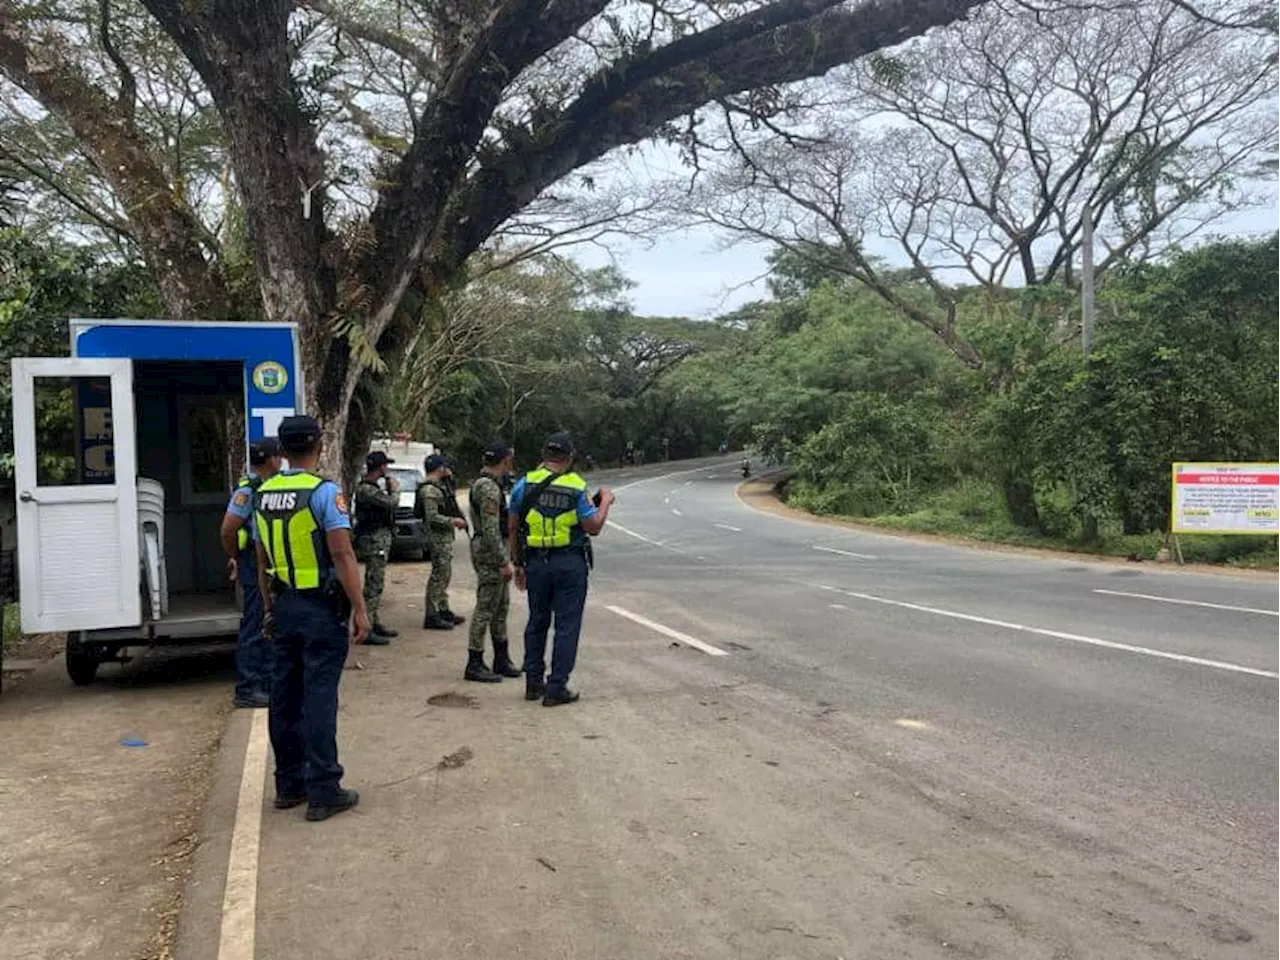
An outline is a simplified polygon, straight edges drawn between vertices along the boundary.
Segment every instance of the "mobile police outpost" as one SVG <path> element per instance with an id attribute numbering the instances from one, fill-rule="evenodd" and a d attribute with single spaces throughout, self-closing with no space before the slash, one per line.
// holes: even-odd
<path id="1" fill-rule="evenodd" d="M 234 586 L 229 583 L 218 533 L 230 483 L 247 460 L 246 443 L 274 434 L 282 419 L 303 411 L 305 393 L 295 324 L 222 323 L 127 320 L 74 320 L 70 322 L 71 356 L 12 359 L 13 407 L 21 625 L 24 633 L 67 631 L 66 668 L 75 684 L 91 684 L 102 661 L 128 659 L 130 647 L 210 642 L 210 637 L 234 640 L 240 615 Z M 65 454 L 67 444 L 38 433 L 38 400 L 68 393 L 74 414 L 73 469 L 47 470 L 51 454 Z"/>

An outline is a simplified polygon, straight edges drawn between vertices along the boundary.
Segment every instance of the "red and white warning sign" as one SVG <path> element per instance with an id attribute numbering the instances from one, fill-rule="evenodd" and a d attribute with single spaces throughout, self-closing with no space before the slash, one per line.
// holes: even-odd
<path id="1" fill-rule="evenodd" d="M 1280 463 L 1175 463 L 1173 467 L 1172 504 L 1172 532 L 1183 534 L 1202 533 L 1225 534 L 1280 534 Z"/>

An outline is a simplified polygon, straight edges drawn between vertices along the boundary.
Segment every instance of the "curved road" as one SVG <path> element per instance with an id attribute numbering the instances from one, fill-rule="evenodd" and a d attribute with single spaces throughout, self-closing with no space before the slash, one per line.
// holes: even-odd
<path id="1" fill-rule="evenodd" d="M 985 551 L 864 533 L 749 507 L 738 499 L 736 459 L 601 474 L 619 490 L 611 527 L 599 541 L 576 683 L 583 702 L 554 712 L 524 701 L 522 683 L 462 683 L 465 635 L 420 631 L 424 567 L 401 563 L 390 569 L 383 613 L 402 634 L 391 646 L 359 653 L 366 668 L 344 678 L 340 730 L 343 764 L 364 795 L 358 812 L 319 826 L 270 808 L 265 723 L 238 711 L 228 730 L 182 919 L 182 960 L 348 960 L 359 957 L 663 960 L 1006 960 L 1269 960 L 1277 955 L 1277 625 L 1275 580 Z M 459 542 L 454 608 L 468 613 L 470 573 Z M 511 626 L 518 637 L 525 602 L 514 594 Z"/>
<path id="2" fill-rule="evenodd" d="M 736 460 L 663 478 L 621 478 L 613 535 L 601 553 L 594 590 L 617 599 L 612 605 L 725 652 L 708 658 L 715 669 L 782 691 L 800 702 L 853 717 L 858 751 L 880 754 L 941 802 L 959 803 L 997 824 L 1105 851 L 1116 864 L 1149 870 L 1165 896 L 1176 897 L 1180 877 L 1222 905 L 1251 910 L 1268 928 L 1248 927 L 1274 953 L 1277 828 L 1277 590 L 1274 578 L 1211 575 L 973 549 L 871 534 L 754 509 L 739 499 Z M 1246 937 L 1226 921 L 1218 943 Z"/>

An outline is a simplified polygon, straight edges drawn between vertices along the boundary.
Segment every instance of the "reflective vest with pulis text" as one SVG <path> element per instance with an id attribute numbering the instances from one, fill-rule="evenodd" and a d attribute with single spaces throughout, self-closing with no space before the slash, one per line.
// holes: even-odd
<path id="1" fill-rule="evenodd" d="M 333 567 L 325 539 L 325 533 L 312 508 L 311 501 L 317 489 L 323 484 L 331 482 L 313 474 L 303 472 L 277 475 L 263 483 L 257 491 L 255 517 L 258 538 L 268 558 L 268 573 L 287 587 L 304 590 L 319 589 L 332 574 Z"/>
<path id="2" fill-rule="evenodd" d="M 580 534 L 575 542 L 574 531 L 578 524 L 577 505 L 580 497 L 587 488 L 586 480 L 575 473 L 565 473 L 543 489 L 528 511 L 525 522 L 527 547 L 537 549 L 550 549 L 567 547 L 584 539 Z M 552 475 L 544 467 L 525 475 L 526 496 L 531 488 Z"/>

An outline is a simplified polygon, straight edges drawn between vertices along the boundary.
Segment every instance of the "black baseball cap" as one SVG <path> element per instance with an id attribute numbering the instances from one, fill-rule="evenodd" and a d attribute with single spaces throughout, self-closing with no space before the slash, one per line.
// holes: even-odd
<path id="1" fill-rule="evenodd" d="M 499 463 L 511 453 L 510 448 L 503 440 L 492 440 L 487 443 L 483 449 L 482 455 L 485 463 L 490 465 Z"/>
<path id="2" fill-rule="evenodd" d="M 425 472 L 430 473 L 434 471 L 447 466 L 447 462 L 443 456 L 439 454 L 431 454 L 424 459 L 424 468 Z"/>
<path id="3" fill-rule="evenodd" d="M 320 440 L 322 433 L 320 425 L 313 417 L 306 415 L 286 417 L 281 423 L 278 429 L 279 442 L 286 452 L 291 451 L 300 452 L 309 450 Z"/>
<path id="4" fill-rule="evenodd" d="M 251 443 L 249 447 L 249 461 L 251 465 L 256 466 L 263 465 L 269 458 L 282 456 L 281 445 L 275 437 L 265 437 Z"/>
<path id="5" fill-rule="evenodd" d="M 383 466 L 395 463 L 395 460 L 389 457 L 384 451 L 377 450 L 369 453 L 366 458 L 366 468 L 370 471 L 375 470 Z"/>
<path id="6" fill-rule="evenodd" d="M 574 446 L 570 434 L 562 431 L 554 433 L 548 437 L 543 446 L 543 453 L 565 456 L 571 456 L 574 452 Z"/>

